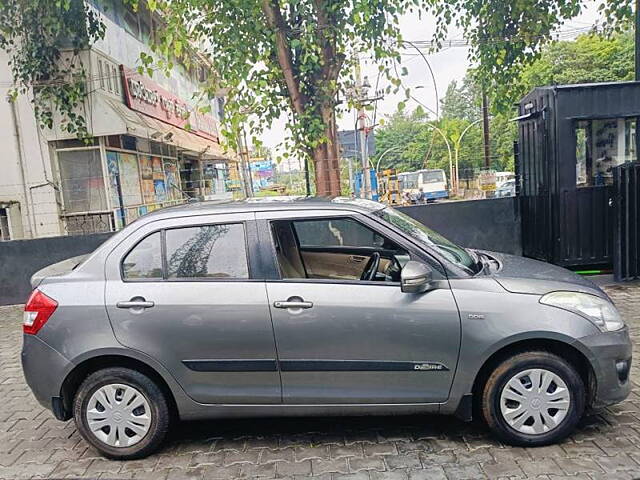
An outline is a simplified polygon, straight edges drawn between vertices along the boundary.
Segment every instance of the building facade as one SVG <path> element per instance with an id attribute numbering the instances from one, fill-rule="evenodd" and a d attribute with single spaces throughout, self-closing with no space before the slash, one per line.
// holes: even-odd
<path id="1" fill-rule="evenodd" d="M 81 141 L 61 127 L 61 119 L 56 119 L 53 129 L 38 128 L 30 98 L 21 95 L 15 102 L 4 101 L 13 84 L 6 51 L 0 53 L 0 133 L 4 147 L 3 172 L 0 182 L 0 236 L 2 240 L 114 231 L 152 210 L 193 200 L 227 199 L 242 193 L 236 154 L 225 152 L 221 146 L 220 124 L 224 109 L 224 96 L 205 101 L 195 101 L 200 86 L 210 73 L 207 62 L 195 52 L 190 70 L 177 62 L 169 76 L 157 71 L 152 77 L 140 75 L 137 71 L 141 52 L 152 55 L 150 44 L 162 23 L 141 4 L 137 12 L 117 0 L 93 0 L 90 5 L 100 11 L 106 30 L 105 37 L 78 55 L 64 52 L 61 61 L 81 62 L 86 72 L 88 97 L 77 113 L 85 117 L 91 140 Z M 212 113 L 202 115 L 203 107 Z"/>

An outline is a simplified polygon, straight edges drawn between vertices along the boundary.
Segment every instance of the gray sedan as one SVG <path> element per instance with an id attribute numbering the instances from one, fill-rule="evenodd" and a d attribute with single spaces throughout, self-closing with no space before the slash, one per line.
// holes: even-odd
<path id="1" fill-rule="evenodd" d="M 631 345 L 628 331 L 608 296 L 591 282 L 561 268 L 529 259 L 460 247 L 402 213 L 374 202 L 341 199 L 197 204 L 164 209 L 145 216 L 121 230 L 88 257 L 50 266 L 33 276 L 33 293 L 25 306 L 23 360 L 24 375 L 36 398 L 62 422 L 73 418 L 82 436 L 108 458 L 135 459 L 157 451 L 175 420 L 278 415 L 343 415 L 441 413 L 469 420 L 478 414 L 501 440 L 515 445 L 534 446 L 556 442 L 572 432 L 585 411 L 622 401 L 630 392 Z"/>

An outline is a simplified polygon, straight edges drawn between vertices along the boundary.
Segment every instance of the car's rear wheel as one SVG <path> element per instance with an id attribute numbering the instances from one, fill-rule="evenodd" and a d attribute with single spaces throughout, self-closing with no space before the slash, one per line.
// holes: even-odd
<path id="1" fill-rule="evenodd" d="M 563 359 L 553 354 L 543 351 L 521 353 L 505 360 L 495 369 L 486 382 L 482 394 L 482 414 L 487 424 L 501 439 L 510 444 L 524 446 L 537 446 L 555 443 L 570 434 L 575 428 L 583 414 L 585 406 L 585 390 L 584 383 L 575 368 Z"/>
<path id="2" fill-rule="evenodd" d="M 124 460 L 144 457 L 159 449 L 169 429 L 170 413 L 166 397 L 158 385 L 145 375 L 137 371 L 124 368 L 108 368 L 96 372 L 88 376 L 77 391 L 74 401 L 74 416 L 75 422 L 83 438 L 108 458 Z"/>

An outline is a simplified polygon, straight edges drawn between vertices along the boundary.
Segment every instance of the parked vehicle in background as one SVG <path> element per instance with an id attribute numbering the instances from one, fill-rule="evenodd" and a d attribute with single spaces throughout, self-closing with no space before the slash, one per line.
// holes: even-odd
<path id="1" fill-rule="evenodd" d="M 496 187 L 499 188 L 504 184 L 512 180 L 515 180 L 515 173 L 511 172 L 505 172 L 497 172 L 495 173 L 496 181 Z"/>
<path id="2" fill-rule="evenodd" d="M 516 180 L 512 179 L 505 182 L 499 187 L 496 189 L 495 196 L 497 198 L 507 197 L 511 197 L 516 195 Z"/>
<path id="3" fill-rule="evenodd" d="M 624 400 L 630 392 L 631 345 L 629 332 L 607 295 L 593 283 L 563 268 L 520 257 L 462 248 L 392 207 L 364 200 L 270 199 L 223 204 L 198 203 L 156 211 L 137 220 L 106 241 L 89 257 L 50 266 L 32 277 L 33 292 L 25 307 L 22 361 L 25 378 L 38 401 L 62 421 L 73 418 L 82 437 L 107 457 L 119 459 L 139 458 L 154 452 L 162 443 L 173 420 L 277 415 L 384 414 L 443 413 L 469 420 L 476 411 L 503 442 L 534 447 L 558 441 L 572 433 L 586 408 L 601 408 Z"/>
<path id="4" fill-rule="evenodd" d="M 405 172 L 397 175 L 403 195 L 407 191 L 416 204 L 421 192 L 426 201 L 432 201 L 449 197 L 446 174 L 442 169 L 426 169 L 413 172 Z"/>

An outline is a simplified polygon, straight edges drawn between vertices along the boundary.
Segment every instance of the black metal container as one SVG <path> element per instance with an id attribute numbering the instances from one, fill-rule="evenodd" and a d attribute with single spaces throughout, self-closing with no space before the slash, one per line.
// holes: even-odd
<path id="1" fill-rule="evenodd" d="M 521 203 L 523 246 L 524 255 L 569 267 L 611 265 L 613 261 L 614 213 L 613 172 L 617 166 L 637 159 L 636 119 L 640 116 L 640 81 L 543 87 L 537 88 L 522 99 L 519 105 L 519 141 L 516 167 L 521 179 L 519 194 Z"/>

